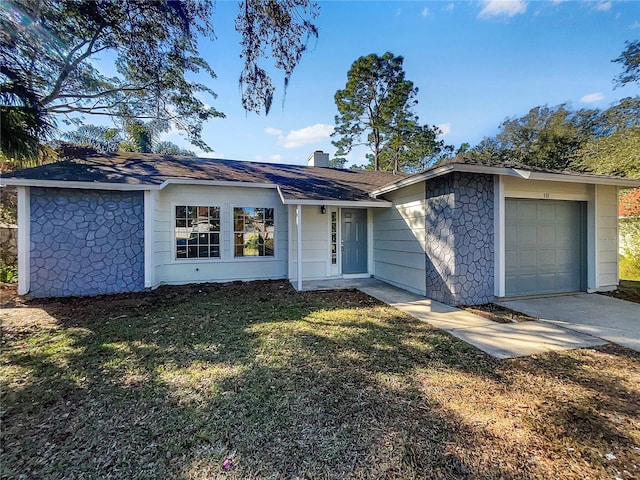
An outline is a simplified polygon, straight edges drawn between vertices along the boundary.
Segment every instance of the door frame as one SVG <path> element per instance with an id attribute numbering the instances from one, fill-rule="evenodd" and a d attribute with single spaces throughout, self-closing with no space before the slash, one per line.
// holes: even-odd
<path id="1" fill-rule="evenodd" d="M 356 278 L 369 278 L 372 274 L 372 263 L 373 244 L 372 240 L 373 236 L 372 217 L 369 208 L 353 207 L 331 207 L 327 209 L 327 226 L 328 236 L 327 255 L 328 259 L 327 264 L 327 277 Z M 367 240 L 367 267 L 366 272 L 352 274 L 344 273 L 342 266 L 342 233 L 343 210 L 361 210 L 365 212 L 366 218 L 366 228 L 365 232 Z M 337 257 L 335 266 L 331 262 L 331 214 L 335 211 L 337 218 Z"/>
<path id="2" fill-rule="evenodd" d="M 367 209 L 359 208 L 342 208 L 340 218 L 340 228 L 341 232 L 340 239 L 340 249 L 342 253 L 344 250 L 343 241 L 344 243 L 344 235 L 343 228 L 345 220 L 345 216 L 344 215 L 345 211 L 351 211 L 358 212 L 364 219 L 363 231 L 364 239 L 364 252 L 365 256 L 364 263 L 364 270 L 359 272 L 345 273 L 344 270 L 344 262 L 345 256 L 341 254 L 341 259 L 340 270 L 343 276 L 357 276 L 368 275 L 369 269 L 369 218 Z M 361 245 L 362 241 L 360 241 Z"/>

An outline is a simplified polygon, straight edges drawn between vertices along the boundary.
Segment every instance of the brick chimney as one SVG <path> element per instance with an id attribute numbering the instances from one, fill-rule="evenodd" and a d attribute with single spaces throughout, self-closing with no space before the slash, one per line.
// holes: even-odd
<path id="1" fill-rule="evenodd" d="M 308 166 L 313 167 L 329 167 L 329 154 L 325 153 L 321 150 L 318 150 L 312 153 L 308 159 Z"/>

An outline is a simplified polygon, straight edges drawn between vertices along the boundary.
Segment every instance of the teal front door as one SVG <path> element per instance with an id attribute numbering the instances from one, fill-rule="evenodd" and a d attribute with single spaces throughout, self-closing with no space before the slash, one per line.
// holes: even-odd
<path id="1" fill-rule="evenodd" d="M 342 274 L 348 274 L 367 273 L 367 211 L 359 209 L 342 209 Z"/>

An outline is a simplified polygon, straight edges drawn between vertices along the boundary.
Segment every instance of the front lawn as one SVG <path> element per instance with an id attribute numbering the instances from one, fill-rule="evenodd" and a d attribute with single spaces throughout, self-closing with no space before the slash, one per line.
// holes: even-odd
<path id="1" fill-rule="evenodd" d="M 162 287 L 151 293 L 84 299 L 34 301 L 4 309 L 0 368 L 2 420 L 0 462 L 1 478 L 83 479 L 88 478 L 272 479 L 551 478 L 638 478 L 640 474 L 640 354 L 618 347 L 545 354 L 537 357 L 497 362 L 464 343 L 357 292 L 295 293 L 286 282 L 256 282 L 243 284 Z"/>

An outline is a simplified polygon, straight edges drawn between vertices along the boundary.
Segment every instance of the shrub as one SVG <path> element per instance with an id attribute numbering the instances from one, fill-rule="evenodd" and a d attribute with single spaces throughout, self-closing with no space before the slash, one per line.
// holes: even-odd
<path id="1" fill-rule="evenodd" d="M 17 272 L 17 268 L 14 266 L 6 265 L 2 265 L 0 268 L 0 282 L 9 283 L 14 283 L 18 281 Z"/>
<path id="2" fill-rule="evenodd" d="M 620 276 L 627 279 L 640 278 L 640 214 L 619 219 L 619 225 L 621 258 L 620 267 Z"/>

